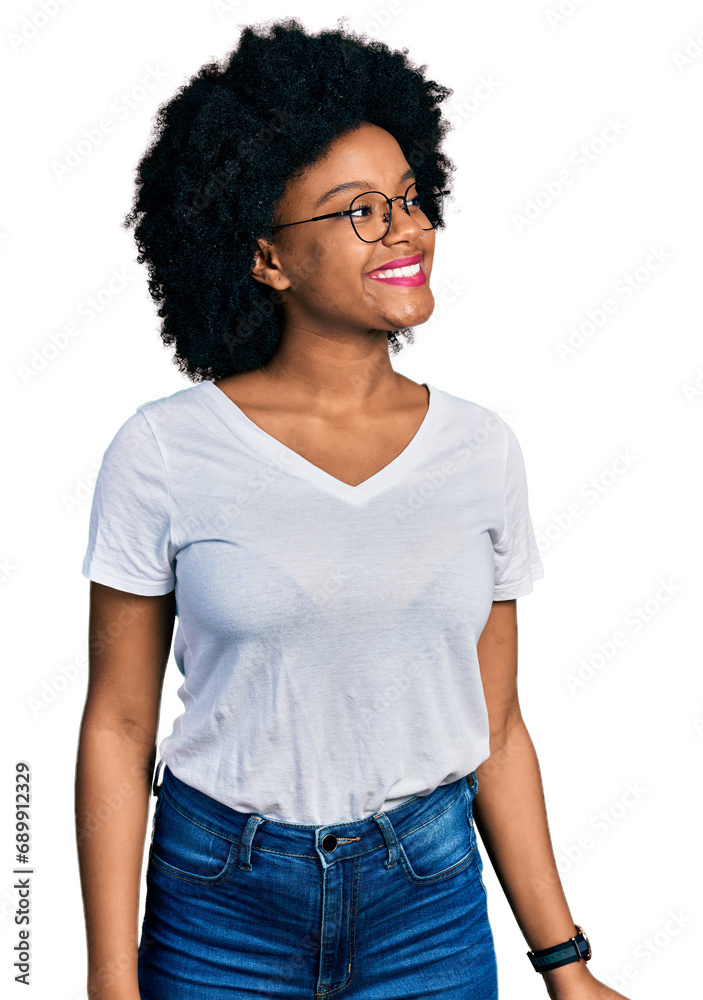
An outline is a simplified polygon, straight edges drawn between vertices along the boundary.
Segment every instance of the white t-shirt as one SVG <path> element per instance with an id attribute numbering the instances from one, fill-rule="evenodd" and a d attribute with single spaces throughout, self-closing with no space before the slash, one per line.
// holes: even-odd
<path id="1" fill-rule="evenodd" d="M 184 678 L 177 692 L 185 708 L 159 746 L 160 756 L 179 779 L 237 810 L 288 823 L 321 825 L 359 820 L 468 774 L 489 757 L 488 718 L 475 648 L 494 601 L 523 597 L 544 574 L 530 517 L 523 456 L 514 432 L 496 412 L 430 385 L 429 409 L 413 439 L 393 461 L 358 486 L 347 485 L 284 446 L 247 417 L 212 381 L 204 381 L 139 406 L 118 430 L 104 454 L 95 487 L 82 572 L 90 580 L 139 595 L 163 595 L 175 589 L 177 620 L 173 655 Z"/>

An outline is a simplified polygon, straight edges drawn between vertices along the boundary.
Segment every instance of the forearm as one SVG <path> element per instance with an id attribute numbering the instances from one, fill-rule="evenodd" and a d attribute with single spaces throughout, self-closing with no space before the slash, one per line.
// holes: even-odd
<path id="1" fill-rule="evenodd" d="M 551 842 L 540 769 L 534 746 L 523 721 L 520 717 L 491 751 L 491 755 L 477 770 L 480 791 L 474 801 L 475 820 L 491 862 L 520 928 L 531 950 L 546 948 L 565 941 L 576 933 L 573 919 L 561 883 Z M 578 961 L 543 974 L 547 986 L 574 981 L 586 973 L 585 962 Z"/>
<path id="2" fill-rule="evenodd" d="M 75 796 L 77 845 L 88 949 L 88 1000 L 139 1000 L 137 965 L 139 894 L 150 791 L 150 776 L 155 751 L 122 735 L 93 723 L 86 712 L 82 724 L 77 758 Z"/>

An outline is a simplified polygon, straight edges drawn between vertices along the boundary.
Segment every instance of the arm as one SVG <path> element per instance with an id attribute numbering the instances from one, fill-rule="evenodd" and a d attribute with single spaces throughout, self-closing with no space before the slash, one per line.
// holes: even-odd
<path id="1" fill-rule="evenodd" d="M 88 997 L 92 1000 L 140 1000 L 137 972 L 139 888 L 155 756 L 161 690 L 171 643 L 175 613 L 175 592 L 159 597 L 135 595 L 90 582 L 89 686 L 80 729 L 75 782 L 75 812 L 77 845 L 88 949 Z"/>
<path id="2" fill-rule="evenodd" d="M 542 949 L 565 941 L 575 933 L 574 923 L 561 883 L 551 843 L 539 765 L 533 744 L 521 715 L 517 690 L 517 616 L 515 599 L 494 602 L 477 647 L 490 728 L 490 757 L 475 770 L 479 780 L 479 791 L 474 801 L 475 822 L 495 872 L 530 950 Z M 563 1000 L 612 1000 L 624 997 L 594 978 L 584 961 L 579 961 L 542 973 L 549 996 Z M 525 955 L 526 970 L 535 975 Z"/>

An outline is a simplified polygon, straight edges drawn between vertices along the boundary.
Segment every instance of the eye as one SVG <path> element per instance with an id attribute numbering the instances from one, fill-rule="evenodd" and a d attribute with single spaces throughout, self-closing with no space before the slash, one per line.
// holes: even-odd
<path id="1" fill-rule="evenodd" d="M 368 217 L 368 215 L 373 213 L 373 206 L 367 203 L 362 203 L 358 204 L 355 204 L 354 208 L 351 210 L 350 215 L 358 219 L 361 218 Z"/>

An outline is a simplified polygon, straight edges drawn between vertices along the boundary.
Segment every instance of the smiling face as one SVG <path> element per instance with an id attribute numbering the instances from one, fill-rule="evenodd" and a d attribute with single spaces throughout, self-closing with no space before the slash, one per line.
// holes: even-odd
<path id="1" fill-rule="evenodd" d="M 260 251 L 252 272 L 255 279 L 279 291 L 286 325 L 312 331 L 345 333 L 388 331 L 427 322 L 435 306 L 429 283 L 435 244 L 435 230 L 422 231 L 426 218 L 404 212 L 401 200 L 393 201 L 392 226 L 382 241 L 366 244 L 354 232 L 349 217 L 323 219 L 276 230 L 274 244 L 259 240 Z M 369 190 L 382 191 L 389 197 L 403 195 L 415 177 L 399 145 L 390 133 L 376 125 L 366 124 L 334 141 L 327 155 L 288 184 L 274 214 L 274 222 L 284 224 L 348 209 L 353 197 Z M 410 257 L 410 266 L 419 260 L 421 272 L 387 280 L 371 274 Z"/>

